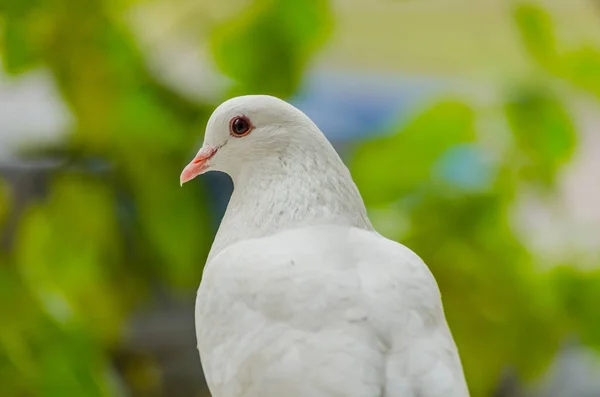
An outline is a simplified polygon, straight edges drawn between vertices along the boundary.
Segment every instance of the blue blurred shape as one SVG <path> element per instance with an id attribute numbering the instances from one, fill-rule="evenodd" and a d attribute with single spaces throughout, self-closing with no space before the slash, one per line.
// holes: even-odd
<path id="1" fill-rule="evenodd" d="M 484 155 L 481 149 L 472 144 L 457 145 L 447 150 L 438 161 L 433 170 L 434 178 L 441 180 L 454 187 L 468 191 L 480 191 L 489 189 L 494 179 L 494 169 L 493 165 Z"/>
<path id="2" fill-rule="evenodd" d="M 290 100 L 294 105 L 306 113 L 321 129 L 332 142 L 347 142 L 385 133 L 404 118 L 419 102 L 435 93 L 441 86 L 440 82 L 430 79 L 412 77 L 408 78 L 393 76 L 317 71 L 307 77 L 306 82 L 297 95 Z"/>

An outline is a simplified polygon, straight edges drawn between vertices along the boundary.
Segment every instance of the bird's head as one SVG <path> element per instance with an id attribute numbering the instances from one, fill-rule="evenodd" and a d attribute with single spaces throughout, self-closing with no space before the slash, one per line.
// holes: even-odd
<path id="1" fill-rule="evenodd" d="M 301 145 L 298 134 L 302 135 L 305 139 L 311 136 L 321 139 L 320 131 L 304 113 L 284 101 L 274 97 L 265 95 L 251 95 L 233 98 L 220 105 L 212 114 L 207 124 L 203 145 L 192 161 L 185 168 L 180 177 L 181 184 L 191 180 L 197 176 L 209 171 L 221 171 L 233 176 L 243 169 L 254 165 L 268 157 L 281 156 L 293 145 Z"/>

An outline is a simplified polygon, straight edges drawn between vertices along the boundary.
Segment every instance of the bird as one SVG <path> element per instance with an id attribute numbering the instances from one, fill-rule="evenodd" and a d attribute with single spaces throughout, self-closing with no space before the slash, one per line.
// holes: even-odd
<path id="1" fill-rule="evenodd" d="M 364 202 L 349 170 L 316 124 L 300 110 L 284 100 L 268 95 L 245 95 L 228 99 L 215 109 L 207 123 L 202 147 L 180 175 L 181 185 L 208 171 L 224 172 L 230 176 L 234 189 L 208 255 L 196 297 L 195 316 L 197 346 L 207 385 L 212 397 L 469 397 L 469 392 L 456 344 L 446 320 L 440 291 L 433 275 L 421 258 L 407 247 L 378 233 L 370 222 Z"/>

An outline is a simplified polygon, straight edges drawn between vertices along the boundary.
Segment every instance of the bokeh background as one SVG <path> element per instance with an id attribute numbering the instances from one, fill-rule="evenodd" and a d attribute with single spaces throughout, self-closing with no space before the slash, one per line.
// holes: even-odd
<path id="1" fill-rule="evenodd" d="M 103 396 L 208 396 L 195 346 L 193 305 L 204 262 L 232 186 L 226 176 L 209 174 L 180 189 L 179 172 L 198 149 L 209 114 L 224 98 L 243 93 L 270 93 L 287 99 L 311 116 L 343 155 L 363 195 L 374 223 L 383 234 L 407 245 L 421 255 L 437 277 L 473 397 L 600 397 L 600 63 L 600 1 L 587 0 L 506 1 L 495 0 L 0 0 L 0 361 L 0 395 L 4 397 Z"/>

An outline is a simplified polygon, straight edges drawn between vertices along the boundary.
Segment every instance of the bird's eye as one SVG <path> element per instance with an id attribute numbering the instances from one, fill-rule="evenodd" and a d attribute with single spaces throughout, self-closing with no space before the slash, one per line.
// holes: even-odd
<path id="1" fill-rule="evenodd" d="M 241 117 L 236 117 L 231 120 L 230 125 L 230 132 L 233 136 L 238 137 L 242 137 L 246 135 L 251 131 L 253 127 L 251 123 L 248 118 L 244 116 L 239 116 Z"/>

